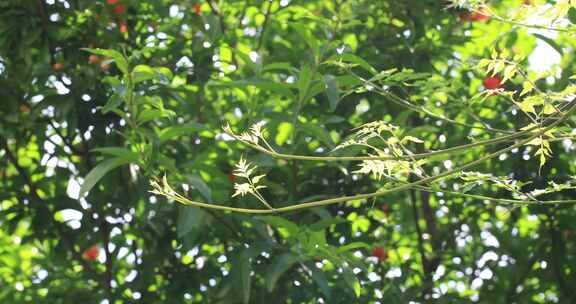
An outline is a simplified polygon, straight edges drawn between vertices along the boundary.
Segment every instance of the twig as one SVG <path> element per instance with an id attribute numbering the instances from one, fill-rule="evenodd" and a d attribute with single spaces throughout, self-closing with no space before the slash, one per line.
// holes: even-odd
<path id="1" fill-rule="evenodd" d="M 214 4 L 212 0 L 208 0 L 206 1 L 214 15 L 218 17 L 221 29 L 223 34 L 225 34 L 227 29 L 226 28 L 225 22 L 223 16 L 216 5 Z"/>
<path id="2" fill-rule="evenodd" d="M 81 151 L 77 150 L 72 144 L 67 137 L 64 136 L 63 133 L 60 132 L 59 128 L 57 128 L 52 120 L 48 120 L 49 125 L 50 125 L 55 132 L 62 140 L 65 145 L 74 153 L 78 155 L 82 155 Z"/>
<path id="3" fill-rule="evenodd" d="M 265 13 L 265 18 L 261 29 L 259 38 L 255 52 L 256 51 L 257 53 L 260 49 L 262 45 L 265 34 L 266 29 L 269 19 L 271 11 L 273 0 L 268 0 L 268 5 L 267 9 Z"/>
<path id="4" fill-rule="evenodd" d="M 113 277 L 112 270 L 113 266 L 112 257 L 109 246 L 110 242 L 109 233 L 110 233 L 108 224 L 105 219 L 105 217 L 101 217 L 103 218 L 99 222 L 99 226 L 101 231 L 103 243 L 103 247 L 105 254 L 106 258 L 105 265 L 106 269 L 105 274 L 105 283 L 104 288 L 107 295 L 109 301 L 112 301 L 112 288 L 111 284 Z"/>
<path id="5" fill-rule="evenodd" d="M 432 280 L 431 273 L 429 272 L 428 261 L 425 251 L 422 231 L 420 227 L 419 220 L 420 220 L 416 201 L 416 193 L 414 189 L 410 189 L 410 202 L 411 202 L 414 224 L 415 229 L 417 234 L 417 240 L 418 250 L 421 258 L 423 277 L 424 275 L 424 289 L 422 293 L 422 298 L 425 299 L 425 295 L 429 292 Z"/>
<path id="6" fill-rule="evenodd" d="M 41 0 L 37 0 L 36 3 L 38 11 L 39 14 L 42 20 L 42 31 L 48 45 L 48 51 L 50 55 L 50 59 L 52 65 L 53 64 L 55 59 L 54 56 L 52 43 L 48 35 L 48 19 L 45 10 L 45 1 Z"/>
<path id="7" fill-rule="evenodd" d="M 533 28 L 552 31 L 563 32 L 571 33 L 575 31 L 574 29 L 562 28 L 552 27 L 540 25 L 523 23 L 524 22 L 519 22 L 511 20 L 501 17 L 493 12 L 492 10 L 489 10 L 488 13 L 491 18 L 500 22 L 523 27 Z M 486 14 L 480 11 L 476 10 L 475 10 L 475 12 L 484 14 Z"/>
<path id="8" fill-rule="evenodd" d="M 576 99 L 569 103 L 570 108 L 560 119 L 552 121 L 547 127 L 540 129 L 540 131 L 525 139 L 507 147 L 494 152 L 455 168 L 436 175 L 420 179 L 420 180 L 384 190 L 368 193 L 340 197 L 290 205 L 289 206 L 277 208 L 273 210 L 256 209 L 238 208 L 221 205 L 217 205 L 192 201 L 174 191 L 166 192 L 158 188 L 151 192 L 158 194 L 163 195 L 185 205 L 230 211 L 244 213 L 256 213 L 261 214 L 294 211 L 313 207 L 330 205 L 355 200 L 365 200 L 371 198 L 383 196 L 401 191 L 408 190 L 416 186 L 422 186 L 422 185 L 443 180 L 451 176 L 494 158 L 502 154 L 523 146 L 567 120 L 576 110 Z"/>

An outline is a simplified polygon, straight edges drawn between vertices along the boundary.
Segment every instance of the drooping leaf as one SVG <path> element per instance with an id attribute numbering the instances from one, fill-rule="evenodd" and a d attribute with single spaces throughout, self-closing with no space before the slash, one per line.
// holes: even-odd
<path id="1" fill-rule="evenodd" d="M 93 188 L 100 179 L 110 171 L 116 168 L 134 161 L 135 160 L 131 158 L 121 157 L 116 157 L 114 158 L 108 159 L 100 163 L 89 172 L 84 179 L 84 181 L 80 189 L 80 197 L 82 197 Z"/>
<path id="2" fill-rule="evenodd" d="M 268 292 L 272 292 L 275 288 L 277 282 L 284 273 L 288 270 L 298 261 L 298 257 L 294 255 L 294 254 L 290 252 L 286 252 L 281 255 L 273 260 L 270 266 L 266 272 L 266 285 Z"/>
<path id="3" fill-rule="evenodd" d="M 281 234 L 285 237 L 291 236 L 295 236 L 299 230 L 298 226 L 292 222 L 282 217 L 277 216 L 273 216 L 258 216 L 257 218 L 262 221 L 267 223 L 272 226 L 278 229 Z"/>
<path id="4" fill-rule="evenodd" d="M 92 149 L 92 151 L 123 158 L 127 158 L 132 160 L 133 162 L 137 161 L 139 157 L 138 153 L 127 149 L 122 147 L 99 147 L 101 148 L 96 148 Z"/>
<path id="5" fill-rule="evenodd" d="M 337 82 L 335 77 L 332 75 L 326 75 L 325 77 L 326 93 L 329 101 L 330 107 L 330 111 L 334 111 L 338 105 L 339 101 L 339 95 L 340 95 Z"/>
<path id="6" fill-rule="evenodd" d="M 179 238 L 182 238 L 193 230 L 198 230 L 203 227 L 206 219 L 209 215 L 205 211 L 201 209 L 196 207 L 186 206 L 179 206 L 178 208 L 177 233 Z"/>
<path id="7" fill-rule="evenodd" d="M 207 201 L 210 202 L 212 201 L 212 192 L 208 185 L 198 176 L 196 175 L 185 175 L 186 179 L 194 188 L 198 190 Z"/>

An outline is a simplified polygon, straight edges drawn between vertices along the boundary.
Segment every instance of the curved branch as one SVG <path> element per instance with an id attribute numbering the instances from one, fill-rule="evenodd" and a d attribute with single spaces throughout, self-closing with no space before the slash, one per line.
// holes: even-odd
<path id="1" fill-rule="evenodd" d="M 492 139 L 477 142 L 444 149 L 436 151 L 400 156 L 310 156 L 285 154 L 272 151 L 252 143 L 241 140 L 233 134 L 229 134 L 248 146 L 267 154 L 275 158 L 311 161 L 353 161 L 376 160 L 415 160 L 445 154 L 454 154 L 458 152 L 481 146 L 493 145 L 514 140 L 528 134 L 538 128 L 536 125 L 526 130 L 519 131 L 510 135 L 503 136 Z"/>
<path id="2" fill-rule="evenodd" d="M 489 154 L 453 169 L 436 175 L 424 178 L 414 182 L 408 183 L 389 189 L 374 192 L 334 198 L 309 202 L 301 203 L 268 210 L 260 209 L 238 208 L 220 205 L 216 205 L 192 201 L 172 190 L 165 180 L 162 189 L 157 183 L 153 183 L 154 189 L 152 193 L 163 195 L 185 205 L 243 213 L 257 213 L 261 214 L 294 211 L 313 207 L 331 205 L 353 200 L 361 200 L 383 196 L 393 193 L 410 189 L 424 184 L 442 180 L 491 159 L 527 144 L 534 139 L 544 134 L 566 120 L 572 114 L 576 111 L 576 99 L 569 103 L 570 109 L 559 119 L 554 121 L 547 126 L 531 136 L 508 147 Z"/>

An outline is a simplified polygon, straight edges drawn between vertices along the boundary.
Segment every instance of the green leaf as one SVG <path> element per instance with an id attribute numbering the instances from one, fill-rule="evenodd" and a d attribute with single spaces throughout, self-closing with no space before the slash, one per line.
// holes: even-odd
<path id="1" fill-rule="evenodd" d="M 248 79 L 242 80 L 225 82 L 213 81 L 209 81 L 207 85 L 209 87 L 229 87 L 244 88 L 249 86 L 253 86 L 260 89 L 268 91 L 272 91 L 279 94 L 294 98 L 294 95 L 291 90 L 291 85 L 287 84 L 279 83 L 268 80 L 258 79 Z"/>
<path id="2" fill-rule="evenodd" d="M 200 208 L 188 206 L 179 206 L 179 210 L 177 224 L 177 234 L 179 238 L 183 237 L 194 230 L 198 232 L 200 228 L 204 226 L 209 215 L 205 211 Z"/>
<path id="3" fill-rule="evenodd" d="M 132 76 L 134 83 L 138 83 L 144 81 L 150 80 L 155 78 L 156 74 L 155 70 L 149 66 L 145 65 L 136 65 L 132 71 Z"/>
<path id="4" fill-rule="evenodd" d="M 350 267 L 343 266 L 343 276 L 344 280 L 351 291 L 352 291 L 356 298 L 360 297 L 361 291 L 361 286 L 359 280 L 350 268 Z"/>
<path id="5" fill-rule="evenodd" d="M 480 60 L 477 64 L 477 68 L 481 69 L 489 65 L 491 61 L 492 60 L 484 58 Z"/>
<path id="6" fill-rule="evenodd" d="M 108 159 L 100 163 L 95 167 L 87 174 L 81 187 L 79 196 L 82 197 L 93 188 L 93 187 L 105 174 L 114 169 L 123 165 L 133 162 L 133 159 L 129 158 L 121 157 L 114 158 Z"/>
<path id="7" fill-rule="evenodd" d="M 378 73 L 376 69 L 369 64 L 368 62 L 361 58 L 355 55 L 348 53 L 344 53 L 338 58 L 342 60 L 342 61 L 351 63 L 359 65 L 360 67 L 374 75 Z"/>
<path id="8" fill-rule="evenodd" d="M 154 69 L 156 77 L 157 78 L 159 79 L 161 83 L 168 84 L 173 77 L 173 74 L 171 70 L 165 67 L 158 67 Z"/>
<path id="9" fill-rule="evenodd" d="M 348 220 L 338 217 L 334 217 L 336 218 L 330 218 L 322 220 L 319 221 L 310 225 L 310 229 L 317 231 L 323 230 L 337 224 L 346 223 L 347 221 Z"/>
<path id="10" fill-rule="evenodd" d="M 315 58 L 318 58 L 320 53 L 320 49 L 318 41 L 312 34 L 308 26 L 301 23 L 299 23 L 293 22 L 291 25 L 301 37 L 304 41 L 309 47 L 313 53 Z"/>
<path id="11" fill-rule="evenodd" d="M 388 81 L 395 82 L 401 82 L 417 80 L 426 79 L 430 77 L 430 74 L 426 73 L 417 73 L 410 69 L 404 69 L 392 75 L 385 79 Z"/>
<path id="12" fill-rule="evenodd" d="M 123 74 L 127 74 L 128 72 L 128 62 L 126 58 L 119 52 L 115 50 L 107 49 L 82 48 L 82 50 L 87 51 L 94 54 L 112 58 L 116 64 L 118 68 Z"/>
<path id="13" fill-rule="evenodd" d="M 210 188 L 199 176 L 195 175 L 185 175 L 186 179 L 194 188 L 198 190 L 203 197 L 209 202 L 213 201 L 212 200 L 212 193 Z"/>
<path id="14" fill-rule="evenodd" d="M 244 254 L 241 259 L 239 264 L 240 272 L 240 287 L 242 294 L 242 303 L 249 303 L 250 299 L 251 285 L 251 276 L 250 274 L 252 266 L 251 259 Z"/>
<path id="15" fill-rule="evenodd" d="M 510 65 L 505 68 L 503 73 L 504 77 L 502 81 L 502 83 L 504 83 L 513 78 L 517 71 L 515 65 Z"/>
<path id="16" fill-rule="evenodd" d="M 305 98 L 308 93 L 308 89 L 311 83 L 312 72 L 310 67 L 306 65 L 306 66 L 302 67 L 302 68 L 298 76 L 298 83 L 297 81 L 299 92 L 299 97 L 302 102 Z"/>
<path id="17" fill-rule="evenodd" d="M 185 124 L 181 126 L 174 126 L 165 128 L 158 132 L 158 136 L 161 143 L 179 136 L 202 130 L 208 129 L 203 125 L 195 122 L 191 122 Z"/>
<path id="18" fill-rule="evenodd" d="M 333 149 L 336 145 L 332 139 L 332 138 L 327 130 L 323 127 L 313 123 L 305 123 L 299 125 L 300 129 L 305 133 L 313 137 L 314 138 L 319 140 L 326 145 L 329 149 Z"/>
<path id="19" fill-rule="evenodd" d="M 230 277 L 234 283 L 234 287 L 236 294 L 241 295 L 242 303 L 250 303 L 251 286 L 251 282 L 252 260 L 260 254 L 265 249 L 260 246 L 255 245 L 248 248 L 242 248 L 240 253 L 236 252 L 236 256 L 232 260 L 232 268 Z"/>
<path id="20" fill-rule="evenodd" d="M 523 84 L 523 88 L 520 94 L 520 96 L 523 96 L 527 94 L 533 90 L 534 88 L 534 87 L 530 81 L 524 81 Z"/>
<path id="21" fill-rule="evenodd" d="M 139 160 L 139 154 L 136 152 L 134 152 L 122 147 L 100 147 L 102 148 L 97 148 L 90 150 L 92 151 L 119 157 L 123 158 L 127 158 L 130 159 L 135 162 Z"/>
<path id="22" fill-rule="evenodd" d="M 121 97 L 117 94 L 113 94 L 109 99 L 107 103 L 102 107 L 101 111 L 105 114 L 115 109 L 123 103 L 123 98 Z"/>
<path id="23" fill-rule="evenodd" d="M 533 34 L 534 36 L 550 45 L 553 48 L 561 55 L 563 55 L 563 50 L 562 48 L 555 40 L 540 34 L 534 33 Z"/>
<path id="24" fill-rule="evenodd" d="M 326 93 L 329 101 L 330 107 L 330 111 L 333 112 L 336 108 L 339 102 L 339 96 L 340 94 L 338 86 L 336 79 L 333 75 L 326 75 L 325 77 Z"/>
<path id="25" fill-rule="evenodd" d="M 331 289 L 326 278 L 325 274 L 314 265 L 312 265 L 308 268 L 311 270 L 311 275 L 312 279 L 320 289 L 322 293 L 326 298 L 326 300 L 330 300 L 331 296 Z"/>
<path id="26" fill-rule="evenodd" d="M 222 30 L 219 18 L 216 15 L 212 14 L 208 14 L 204 17 L 206 22 L 209 26 L 207 31 L 208 37 L 209 37 L 211 41 L 217 41 L 220 36 L 221 36 L 222 32 Z"/>
<path id="27" fill-rule="evenodd" d="M 255 217 L 258 219 L 274 227 L 285 237 L 293 236 L 297 235 L 299 230 L 298 226 L 294 223 L 282 217 L 277 216 L 273 216 L 261 216 Z"/>
<path id="28" fill-rule="evenodd" d="M 150 121 L 160 119 L 160 118 L 171 117 L 175 115 L 174 111 L 168 110 L 144 109 L 146 110 L 144 110 L 138 114 L 137 122 L 140 124 Z"/>
<path id="29" fill-rule="evenodd" d="M 361 242 L 353 242 L 348 244 L 347 244 L 338 248 L 337 253 L 339 254 L 352 250 L 360 248 L 365 248 L 369 247 L 368 244 Z"/>
<path id="30" fill-rule="evenodd" d="M 264 73 L 264 72 L 281 71 L 285 71 L 290 73 L 291 74 L 295 74 L 298 72 L 296 68 L 286 62 L 277 62 L 279 63 L 274 63 L 268 64 L 264 66 L 263 67 L 261 72 Z"/>
<path id="31" fill-rule="evenodd" d="M 283 254 L 279 257 L 273 260 L 271 265 L 266 272 L 267 273 L 266 280 L 266 285 L 268 292 L 272 292 L 274 289 L 279 278 L 298 261 L 298 257 L 291 253 L 288 252 Z"/>
<path id="32" fill-rule="evenodd" d="M 275 138 L 275 142 L 279 145 L 281 145 L 285 143 L 289 138 L 294 129 L 292 124 L 287 122 L 282 122 L 278 125 L 277 129 L 277 133 Z"/>
<path id="33" fill-rule="evenodd" d="M 572 24 L 576 24 L 576 8 L 572 7 L 570 7 L 570 8 L 567 15 L 569 20 Z"/>

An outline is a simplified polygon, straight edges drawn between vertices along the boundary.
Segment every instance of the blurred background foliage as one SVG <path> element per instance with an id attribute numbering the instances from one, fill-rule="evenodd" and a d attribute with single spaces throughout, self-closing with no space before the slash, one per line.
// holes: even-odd
<path id="1" fill-rule="evenodd" d="M 276 159 L 240 144 L 221 131 L 225 121 L 237 132 L 262 119 L 272 145 L 282 153 L 311 155 L 327 153 L 348 137 L 352 129 L 370 121 L 385 120 L 426 141 L 418 152 L 441 149 L 498 135 L 477 127 L 484 121 L 497 130 L 516 130 L 530 122 L 502 96 L 493 96 L 478 102 L 486 74 L 475 68 L 477 60 L 489 57 L 493 49 L 514 53 L 541 91 L 559 92 L 569 87 L 576 43 L 572 31 L 545 31 L 478 15 L 464 8 L 479 1 L 456 1 L 464 7 L 451 7 L 450 1 L 432 0 L 375 1 L 367 0 L 172 0 L 43 0 L 27 1 L 5 0 L 0 3 L 0 296 L 2 303 L 404 303 L 412 302 L 459 303 L 575 303 L 575 215 L 573 205 L 509 206 L 469 198 L 410 190 L 367 201 L 357 201 L 276 215 L 257 216 L 186 207 L 149 193 L 150 179 L 167 174 L 193 200 L 250 208 L 259 207 L 255 199 L 230 197 L 234 190 L 233 166 L 243 154 L 267 176 L 263 193 L 275 208 L 305 201 L 376 191 L 383 182 L 351 173 L 359 168 L 357 162 L 308 162 Z M 552 143 L 554 152 L 543 169 L 525 147 L 483 163 L 478 170 L 528 182 L 526 190 L 544 187 L 550 181 L 570 180 L 576 169 L 571 139 Z M 358 80 L 392 68 L 399 71 L 386 88 L 417 106 L 409 110 Z M 534 6 L 549 8 L 569 2 L 504 0 L 488 2 L 491 11 L 502 16 Z M 477 159 L 490 149 L 477 149 L 438 163 L 434 170 Z M 510 194 L 490 183 L 477 183 L 477 191 L 506 199 Z M 423 108 L 459 123 L 453 125 L 422 112 Z M 522 80 L 513 79 L 505 84 L 508 90 L 522 89 Z M 574 191 L 554 194 L 557 199 L 574 198 Z M 457 179 L 440 185 L 454 189 Z M 568 13 L 569 20 L 576 16 L 573 7 Z"/>

